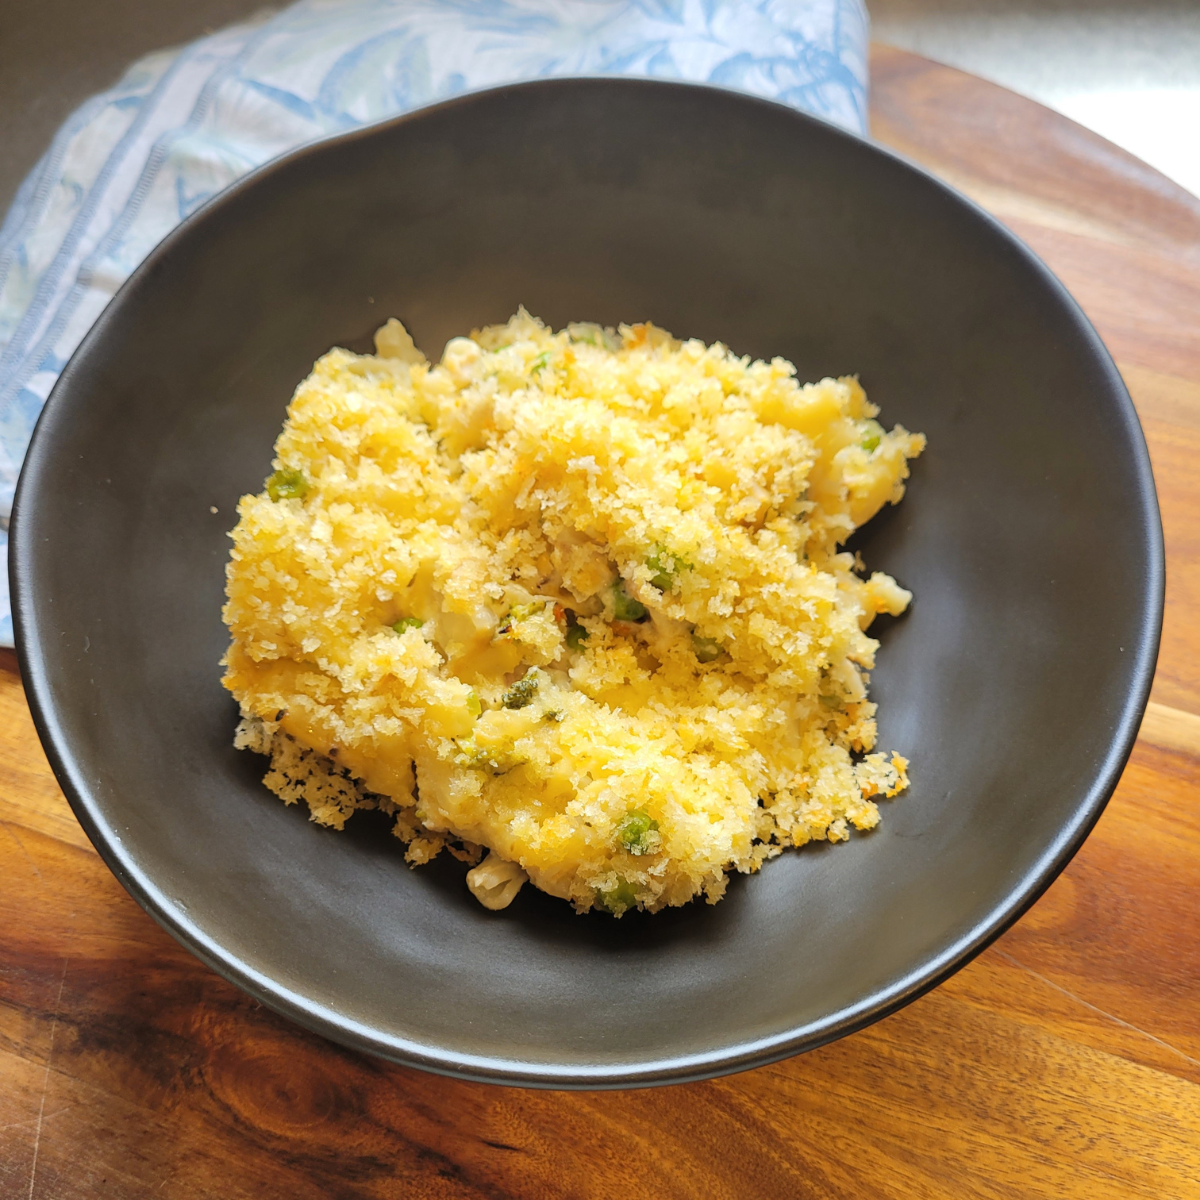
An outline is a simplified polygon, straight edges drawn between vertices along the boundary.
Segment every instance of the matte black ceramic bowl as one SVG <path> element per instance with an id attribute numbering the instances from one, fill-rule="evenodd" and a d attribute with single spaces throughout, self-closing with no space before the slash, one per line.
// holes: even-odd
<path id="1" fill-rule="evenodd" d="M 12 544 L 22 666 L 40 732 L 62 786 L 96 847 L 131 894 L 198 956 L 267 1004 L 338 1041 L 408 1063 L 473 1078 L 559 1086 L 625 1085 L 679 1080 L 738 1070 L 817 1046 L 895 1010 L 957 969 L 1035 900 L 1079 846 L 1112 791 L 1137 730 L 1156 657 L 1163 589 L 1161 532 L 1148 456 L 1131 403 L 1101 342 L 1064 289 L 1026 249 L 970 203 L 890 153 L 790 109 L 714 89 L 613 80 L 541 82 L 478 94 L 306 149 L 259 171 L 202 209 L 155 251 L 104 314 L 64 372 L 39 424 L 21 482 Z M 929 434 L 904 504 L 879 516 L 856 540 L 870 568 L 890 571 L 917 594 L 910 615 L 888 625 L 872 689 L 881 706 L 881 744 L 912 757 L 912 786 L 871 834 L 786 854 L 752 878 L 735 877 L 723 902 L 613 920 L 527 889 L 500 915 L 477 906 L 452 859 L 410 871 L 384 827 L 359 814 L 342 835 L 316 827 L 261 786 L 263 761 L 231 748 L 236 708 L 219 684 L 223 571 L 238 495 L 261 488 L 291 391 L 331 344 L 362 348 L 383 318 L 396 314 L 435 358 L 448 337 L 506 318 L 521 304 L 550 322 L 653 320 L 679 335 L 722 340 L 741 353 L 793 359 L 803 379 L 857 371 L 886 419 Z"/>

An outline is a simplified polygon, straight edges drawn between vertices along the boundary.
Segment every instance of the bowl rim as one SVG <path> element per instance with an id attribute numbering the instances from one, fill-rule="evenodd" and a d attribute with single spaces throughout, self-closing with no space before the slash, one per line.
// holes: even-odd
<path id="1" fill-rule="evenodd" d="M 1165 597 L 1165 552 L 1160 513 L 1148 449 L 1132 400 L 1107 348 L 1071 293 L 1036 253 L 981 206 L 908 157 L 823 117 L 729 87 L 650 78 L 583 75 L 518 82 L 472 90 L 356 129 L 323 136 L 262 164 L 209 198 L 157 244 L 114 295 L 68 361 L 39 415 L 18 480 L 9 531 L 9 577 L 18 661 L 35 727 L 57 780 L 87 836 L 118 881 L 155 921 L 206 965 L 275 1012 L 341 1045 L 445 1076 L 502 1085 L 557 1089 L 607 1089 L 665 1085 L 716 1077 L 766 1065 L 821 1046 L 866 1027 L 919 998 L 967 964 L 1023 916 L 1069 863 L 1099 818 L 1116 787 L 1135 741 L 1149 696 L 1160 643 Z M 1120 418 L 1119 433 L 1129 453 L 1147 547 L 1148 568 L 1137 645 L 1129 648 L 1129 683 L 1106 756 L 1096 764 L 1069 821 L 987 915 L 960 939 L 846 1009 L 768 1037 L 729 1042 L 715 1049 L 620 1064 L 551 1063 L 452 1051 L 409 1038 L 391 1037 L 297 993 L 222 948 L 155 884 L 124 844 L 118 829 L 103 817 L 60 721 L 37 601 L 37 557 L 44 542 L 35 505 L 39 489 L 51 485 L 54 434 L 64 402 L 86 358 L 126 300 L 210 216 L 274 174 L 336 146 L 367 140 L 399 127 L 506 95 L 552 95 L 582 85 L 604 89 L 672 92 L 699 90 L 719 95 L 723 102 L 763 108 L 850 144 L 859 152 L 883 156 L 937 189 L 997 235 L 1059 302 L 1112 388 Z"/>

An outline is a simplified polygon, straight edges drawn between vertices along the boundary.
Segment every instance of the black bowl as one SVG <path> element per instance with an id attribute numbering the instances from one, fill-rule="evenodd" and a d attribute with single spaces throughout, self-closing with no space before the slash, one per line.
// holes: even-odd
<path id="1" fill-rule="evenodd" d="M 338 1041 L 406 1063 L 471 1078 L 553 1086 L 612 1086 L 684 1080 L 747 1068 L 831 1041 L 905 1004 L 961 966 L 1024 911 L 1073 855 L 1111 794 L 1137 731 L 1155 662 L 1163 597 L 1162 535 L 1148 456 L 1133 408 L 1102 343 L 1062 286 L 1027 249 L 971 203 L 891 153 L 782 106 L 700 86 L 569 79 L 494 89 L 310 147 L 261 169 L 192 216 L 152 254 L 106 311 L 65 370 L 38 426 L 20 485 L 11 551 L 22 667 L 42 742 L 83 827 L 132 896 L 199 957 L 271 1007 Z M 871 834 L 786 854 L 752 878 L 735 878 L 723 903 L 628 917 L 582 916 L 529 887 L 500 915 L 478 907 L 453 860 L 408 871 L 399 844 L 363 814 L 341 835 L 317 827 L 262 788 L 262 761 L 231 748 L 235 706 L 219 685 L 223 570 L 237 497 L 261 487 L 291 391 L 331 344 L 366 349 L 375 326 L 396 314 L 434 357 L 448 337 L 509 316 L 520 303 L 552 324 L 652 320 L 680 335 L 723 340 L 740 353 L 791 358 L 803 378 L 858 372 L 886 419 L 929 434 L 906 498 L 856 537 L 869 568 L 890 571 L 917 594 L 911 614 L 887 626 L 872 692 L 881 705 L 881 745 L 911 756 L 913 785 Z"/>

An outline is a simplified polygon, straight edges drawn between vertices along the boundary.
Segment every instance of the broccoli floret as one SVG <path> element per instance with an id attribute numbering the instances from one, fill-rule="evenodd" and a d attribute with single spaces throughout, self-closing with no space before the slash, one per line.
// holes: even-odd
<path id="1" fill-rule="evenodd" d="M 502 697 L 503 708 L 511 709 L 521 709 L 532 703 L 539 685 L 538 677 L 531 671 L 523 678 L 512 684 L 505 692 Z"/>

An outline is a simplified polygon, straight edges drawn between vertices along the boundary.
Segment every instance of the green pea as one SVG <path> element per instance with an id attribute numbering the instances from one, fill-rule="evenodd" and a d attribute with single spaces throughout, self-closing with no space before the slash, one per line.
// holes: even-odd
<path id="1" fill-rule="evenodd" d="M 579 623 L 568 626 L 565 636 L 566 646 L 573 651 L 580 651 L 589 637 L 589 631 Z"/>
<path id="2" fill-rule="evenodd" d="M 632 854 L 639 856 L 652 852 L 657 848 L 661 840 L 658 836 L 659 823 L 644 809 L 634 809 L 628 813 L 617 829 L 617 835 L 624 848 Z"/>
<path id="3" fill-rule="evenodd" d="M 425 622 L 422 619 L 410 616 L 402 618 L 394 623 L 391 627 L 397 634 L 403 634 L 407 629 L 421 628 Z"/>
<path id="4" fill-rule="evenodd" d="M 568 326 L 569 339 L 574 343 L 588 344 L 614 352 L 620 349 L 621 343 L 612 332 L 593 323 L 573 323 Z"/>
<path id="5" fill-rule="evenodd" d="M 296 469 L 282 468 L 272 473 L 266 481 L 266 488 L 269 498 L 273 501 L 292 498 L 303 499 L 309 490 L 309 485 L 302 471 Z"/>
<path id="6" fill-rule="evenodd" d="M 646 565 L 652 571 L 651 582 L 656 588 L 665 593 L 671 591 L 681 570 L 690 569 L 692 565 L 660 544 L 654 544 L 646 558 Z"/>
<path id="7" fill-rule="evenodd" d="M 864 435 L 860 441 L 861 448 L 870 453 L 877 449 L 885 432 L 882 426 L 874 420 L 868 420 L 865 426 Z"/>
<path id="8" fill-rule="evenodd" d="M 532 703 L 539 684 L 538 677 L 531 672 L 511 685 L 502 696 L 502 705 L 508 709 L 521 709 Z"/>
<path id="9" fill-rule="evenodd" d="M 645 606 L 635 599 L 629 596 L 625 590 L 624 581 L 619 578 L 612 584 L 612 597 L 615 619 L 623 621 L 636 622 L 641 622 L 647 619 L 648 611 Z"/>
<path id="10" fill-rule="evenodd" d="M 602 907 L 615 916 L 620 916 L 626 911 L 637 904 L 637 893 L 635 885 L 629 881 L 623 879 L 611 888 L 602 890 L 598 894 L 598 898 Z"/>
<path id="11" fill-rule="evenodd" d="M 693 631 L 691 636 L 695 657 L 702 663 L 710 663 L 716 660 L 724 653 L 724 649 L 719 641 L 699 634 Z"/>

